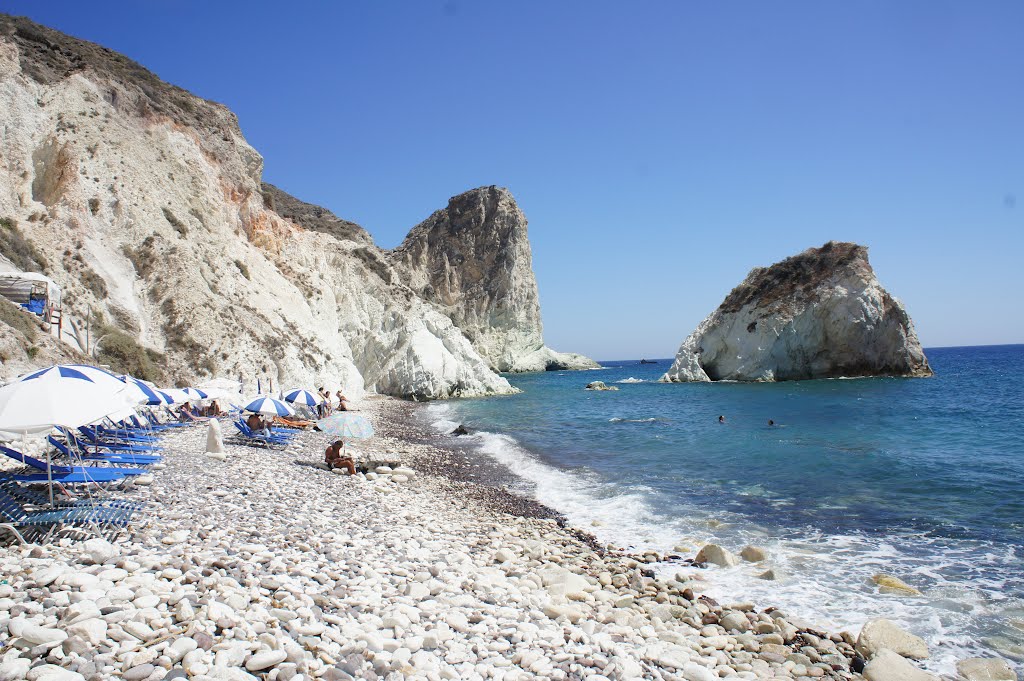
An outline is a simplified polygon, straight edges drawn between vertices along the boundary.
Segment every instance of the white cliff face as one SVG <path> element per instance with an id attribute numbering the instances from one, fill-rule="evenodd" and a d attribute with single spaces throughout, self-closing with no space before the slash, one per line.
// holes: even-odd
<path id="1" fill-rule="evenodd" d="M 926 376 L 932 374 L 910 319 L 902 304 L 881 287 L 867 259 L 867 249 L 855 244 L 830 242 L 820 249 L 811 249 L 766 269 L 756 267 L 738 288 L 684 340 L 671 367 L 661 380 L 674 382 L 732 380 L 739 381 L 776 381 L 849 376 Z"/>
<path id="2" fill-rule="evenodd" d="M 392 254 L 390 260 L 416 293 L 442 311 L 463 331 L 474 347 L 494 370 L 504 372 L 543 371 L 547 369 L 574 369 L 597 368 L 597 363 L 581 355 L 555 352 L 544 345 L 539 300 L 527 230 L 527 221 L 508 189 L 490 186 L 475 189 L 451 198 L 446 208 L 437 211 L 415 228 Z"/>
<path id="3" fill-rule="evenodd" d="M 287 219 L 273 210 L 274 199 L 261 184 L 262 158 L 243 140 L 232 112 L 163 83 L 120 55 L 20 19 L 0 16 L 0 217 L 9 219 L 48 260 L 47 274 L 63 287 L 66 318 L 86 319 L 92 311 L 100 358 L 135 357 L 168 382 L 190 382 L 218 375 L 239 379 L 253 389 L 258 376 L 275 384 L 338 387 L 354 398 L 369 390 L 424 399 L 514 392 L 506 380 L 495 374 L 451 318 L 414 294 L 360 227 L 336 219 L 311 223 L 279 194 Z M 4 364 L 0 373 L 9 375 L 15 369 Z"/>

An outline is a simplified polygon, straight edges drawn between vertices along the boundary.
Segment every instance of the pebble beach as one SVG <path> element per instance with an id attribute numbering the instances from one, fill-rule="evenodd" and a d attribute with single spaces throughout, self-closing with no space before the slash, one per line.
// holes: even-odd
<path id="1" fill-rule="evenodd" d="M 111 494 L 147 504 L 145 515 L 113 541 L 63 537 L 42 545 L 0 547 L 0 635 L 0 680 L 161 679 L 292 680 L 317 679 L 675 679 L 862 678 L 858 647 L 870 657 L 867 679 L 934 679 L 904 658 L 913 655 L 914 641 L 888 642 L 872 657 L 870 636 L 822 631 L 767 604 L 721 603 L 702 596 L 703 568 L 681 560 L 675 578 L 653 579 L 651 559 L 601 547 L 587 535 L 566 527 L 552 510 L 477 479 L 480 471 L 456 448 L 442 446 L 409 417 L 414 404 L 376 397 L 358 405 L 379 434 L 359 449 L 356 460 L 391 458 L 415 472 L 339 475 L 316 467 L 329 438 L 305 431 L 286 449 L 264 449 L 227 442 L 225 461 L 206 457 L 206 425 L 172 431 L 162 437 L 166 462 L 151 484 Z"/>

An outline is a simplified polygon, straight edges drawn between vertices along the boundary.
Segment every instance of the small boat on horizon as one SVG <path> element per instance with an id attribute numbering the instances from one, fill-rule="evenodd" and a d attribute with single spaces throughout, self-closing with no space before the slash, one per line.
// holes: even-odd
<path id="1" fill-rule="evenodd" d="M 655 360 L 653 360 L 641 359 L 639 363 L 642 364 L 656 364 L 659 363 Z"/>

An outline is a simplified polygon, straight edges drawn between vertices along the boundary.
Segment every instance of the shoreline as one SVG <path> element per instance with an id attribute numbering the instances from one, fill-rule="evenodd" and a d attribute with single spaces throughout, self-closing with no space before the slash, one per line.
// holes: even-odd
<path id="1" fill-rule="evenodd" d="M 225 462 L 205 457 L 206 427 L 187 428 L 163 436 L 167 468 L 155 472 L 154 484 L 118 495 L 150 504 L 146 515 L 114 543 L 62 541 L 25 549 L 10 545 L 0 550 L 0 566 L 10 582 L 0 586 L 0 598 L 12 618 L 0 620 L 0 632 L 7 634 L 0 663 L 0 677 L 23 678 L 33 664 L 64 668 L 68 681 L 121 677 L 130 681 L 156 681 L 167 678 L 270 680 L 374 678 L 473 679 L 581 678 L 632 679 L 805 678 L 858 679 L 854 635 L 821 631 L 776 609 L 745 603 L 722 605 L 699 593 L 700 572 L 680 562 L 676 578 L 655 580 L 643 558 L 603 549 L 589 534 L 567 527 L 555 511 L 478 478 L 482 472 L 464 452 L 441 446 L 411 415 L 415 405 L 388 398 L 370 398 L 358 404 L 380 434 L 357 451 L 396 454 L 417 473 L 411 480 L 339 476 L 309 465 L 320 460 L 328 438 L 320 433 L 300 432 L 293 447 L 281 452 L 228 444 Z"/>

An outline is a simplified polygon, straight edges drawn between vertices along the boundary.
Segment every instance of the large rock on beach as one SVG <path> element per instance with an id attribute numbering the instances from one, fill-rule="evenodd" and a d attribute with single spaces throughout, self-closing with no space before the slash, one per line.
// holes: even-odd
<path id="1" fill-rule="evenodd" d="M 869 262 L 866 247 L 851 243 L 829 242 L 765 268 L 755 268 L 683 342 L 670 369 L 660 379 L 667 382 L 717 381 L 776 381 L 858 376 L 928 376 L 932 374 L 910 318 L 902 304 L 880 285 Z"/>
<path id="2" fill-rule="evenodd" d="M 77 352 L 87 345 L 86 318 L 102 318 L 108 327 L 96 347 L 99 362 L 159 383 L 195 384 L 214 375 L 240 377 L 247 388 L 268 377 L 277 385 L 322 385 L 358 400 L 368 388 L 382 394 L 429 399 L 517 392 L 497 371 L 590 367 L 592 360 L 553 352 L 545 346 L 525 218 L 509 191 L 491 185 L 459 194 L 414 230 L 395 253 L 377 247 L 365 229 L 262 181 L 263 157 L 244 139 L 236 116 L 224 106 L 171 85 L 124 56 L 19 17 L 0 16 L 0 126 L 4 130 L 0 185 L 0 211 L 5 239 L 16 237 L 24 254 L 12 268 L 46 270 L 64 292 L 62 339 Z M 40 340 L 39 362 L 55 358 L 47 343 Z M 4 361 L 5 372 L 26 368 Z"/>
<path id="3" fill-rule="evenodd" d="M 881 618 L 871 620 L 864 624 L 856 642 L 856 650 L 866 658 L 870 658 L 882 650 L 888 650 L 904 657 L 915 659 L 925 659 L 929 657 L 927 645 L 921 638 L 903 630 L 887 619 Z"/>
<path id="4" fill-rule="evenodd" d="M 712 563 L 724 567 L 732 567 L 739 564 L 739 559 L 732 553 L 726 549 L 716 544 L 708 544 L 700 549 L 695 558 L 696 562 L 703 563 Z"/>
<path id="5" fill-rule="evenodd" d="M 224 441 L 222 432 L 218 418 L 211 418 L 208 423 L 206 450 L 206 454 L 224 454 Z"/>
<path id="6" fill-rule="evenodd" d="M 905 658 L 889 650 L 882 650 L 869 661 L 864 668 L 863 675 L 867 681 L 940 681 L 937 677 L 917 667 Z"/>
<path id="7" fill-rule="evenodd" d="M 957 672 L 964 681 L 1017 681 L 1018 677 L 1016 673 L 1005 660 L 996 658 L 971 658 L 957 662 Z"/>
<path id="8" fill-rule="evenodd" d="M 923 592 L 909 585 L 901 579 L 895 576 L 880 573 L 872 576 L 872 581 L 879 586 L 879 591 L 885 593 L 916 596 L 921 596 Z"/>

